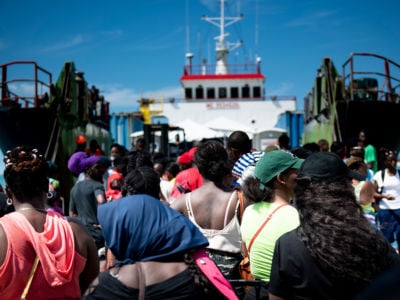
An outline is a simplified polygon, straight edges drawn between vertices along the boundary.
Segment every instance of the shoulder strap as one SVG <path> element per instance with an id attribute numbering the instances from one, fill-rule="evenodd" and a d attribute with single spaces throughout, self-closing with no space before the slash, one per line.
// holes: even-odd
<path id="1" fill-rule="evenodd" d="M 187 193 L 185 196 L 185 200 L 186 204 L 187 212 L 189 218 L 192 217 L 194 218 L 193 212 L 190 200 L 190 194 L 192 193 Z"/>
<path id="2" fill-rule="evenodd" d="M 226 219 L 228 219 L 229 211 L 231 204 L 232 200 L 233 200 L 236 193 L 236 191 L 234 191 L 231 195 L 228 202 L 225 213 L 224 222 L 224 228 L 226 225 L 228 220 Z"/>
<path id="3" fill-rule="evenodd" d="M 271 212 L 263 223 L 256 232 L 252 238 L 249 243 L 248 250 L 249 254 L 250 253 L 250 249 L 255 239 L 259 234 L 271 218 L 274 213 L 282 207 L 287 205 L 289 204 L 283 204 L 277 207 Z"/>
<path id="4" fill-rule="evenodd" d="M 21 300 L 25 300 L 30 288 L 32 281 L 38 265 L 39 263 L 39 259 L 37 255 L 36 255 L 31 271 L 29 275 L 28 280 L 21 296 Z"/>
<path id="5" fill-rule="evenodd" d="M 386 169 L 385 168 L 381 170 L 382 184 L 383 187 L 384 178 L 385 178 Z M 397 173 L 400 178 L 400 169 L 399 170 L 398 168 Z"/>
<path id="6" fill-rule="evenodd" d="M 237 194 L 238 194 L 239 202 L 239 221 L 241 222 L 243 215 L 245 207 L 244 208 L 244 204 L 245 206 L 243 193 L 242 191 L 238 191 Z"/>

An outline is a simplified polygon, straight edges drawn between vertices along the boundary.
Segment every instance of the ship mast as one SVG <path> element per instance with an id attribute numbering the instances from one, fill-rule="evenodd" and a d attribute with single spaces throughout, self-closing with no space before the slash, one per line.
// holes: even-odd
<path id="1" fill-rule="evenodd" d="M 243 19 L 243 15 L 235 17 L 226 17 L 225 14 L 225 0 L 220 0 L 220 17 L 210 17 L 204 16 L 202 19 L 218 27 L 220 31 L 220 35 L 215 37 L 216 43 L 216 51 L 217 55 L 216 60 L 216 75 L 224 75 L 229 73 L 228 68 L 228 56 L 229 52 L 237 48 L 242 45 L 242 40 L 235 43 L 229 43 L 226 39 L 230 34 L 225 32 L 225 28 Z"/>

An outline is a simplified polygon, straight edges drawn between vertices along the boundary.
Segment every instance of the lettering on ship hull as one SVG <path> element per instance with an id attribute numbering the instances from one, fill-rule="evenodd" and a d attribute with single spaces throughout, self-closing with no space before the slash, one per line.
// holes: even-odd
<path id="1" fill-rule="evenodd" d="M 210 110 L 219 109 L 238 109 L 240 108 L 239 103 L 235 102 L 218 102 L 216 103 L 206 103 L 206 108 Z"/>

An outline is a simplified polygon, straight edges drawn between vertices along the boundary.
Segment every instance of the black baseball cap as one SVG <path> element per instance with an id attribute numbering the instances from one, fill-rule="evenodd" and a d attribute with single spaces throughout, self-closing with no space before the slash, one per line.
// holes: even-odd
<path id="1" fill-rule="evenodd" d="M 312 180 L 330 182 L 346 177 L 353 178 L 361 181 L 366 179 L 364 175 L 348 168 L 341 158 L 336 154 L 332 152 L 315 152 L 306 158 L 303 163 L 299 170 L 299 176 L 306 176 L 311 177 Z"/>

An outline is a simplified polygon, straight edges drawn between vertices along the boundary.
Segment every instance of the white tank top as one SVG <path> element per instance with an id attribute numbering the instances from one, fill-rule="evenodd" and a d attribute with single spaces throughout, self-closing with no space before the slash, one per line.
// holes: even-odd
<path id="1" fill-rule="evenodd" d="M 380 201 L 379 202 L 379 208 L 382 209 L 390 209 L 394 210 L 396 209 L 400 209 L 400 178 L 397 170 L 395 175 L 390 175 L 386 169 L 385 169 L 382 171 L 377 172 L 374 178 L 378 183 L 378 185 L 383 185 L 379 183 L 382 182 L 382 176 L 381 172 L 385 171 L 386 172 L 384 177 L 383 186 L 383 194 L 389 194 L 393 196 L 395 200 L 388 200 L 384 198 Z"/>
<path id="2" fill-rule="evenodd" d="M 194 225 L 196 225 L 203 234 L 209 241 L 209 245 L 207 248 L 230 253 L 241 253 L 241 237 L 239 219 L 238 221 L 237 213 L 239 205 L 239 201 L 237 201 L 234 217 L 227 224 L 227 219 L 232 199 L 234 199 L 237 192 L 235 190 L 231 196 L 227 205 L 224 221 L 224 228 L 221 230 L 209 229 L 205 229 L 199 226 L 196 221 L 193 212 L 190 199 L 190 194 L 192 193 L 187 193 L 185 198 L 188 215 L 188 217 Z"/>

